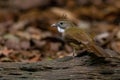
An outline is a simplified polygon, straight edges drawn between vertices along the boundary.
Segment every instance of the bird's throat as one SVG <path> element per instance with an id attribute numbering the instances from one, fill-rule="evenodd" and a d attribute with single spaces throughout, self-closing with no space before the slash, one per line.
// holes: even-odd
<path id="1" fill-rule="evenodd" d="M 60 33 L 64 33 L 65 29 L 58 27 L 57 28 Z"/>

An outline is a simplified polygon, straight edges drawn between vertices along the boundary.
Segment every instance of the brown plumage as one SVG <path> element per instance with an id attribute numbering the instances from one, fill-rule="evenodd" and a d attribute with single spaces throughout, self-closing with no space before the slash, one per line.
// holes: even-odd
<path id="1" fill-rule="evenodd" d="M 83 30 L 77 27 L 71 27 L 67 29 L 66 29 L 64 33 L 63 32 L 63 37 L 66 39 L 71 39 L 81 43 L 89 50 L 95 53 L 96 56 L 101 57 L 108 57 L 109 56 L 104 49 L 103 49 L 95 44 L 93 40 L 89 35 L 90 34 L 88 34 Z M 78 46 L 79 46 L 79 45 L 78 44 Z"/>
<path id="2" fill-rule="evenodd" d="M 96 56 L 101 57 L 113 57 L 113 56 L 109 54 L 101 47 L 97 45 L 96 44 L 89 34 L 80 28 L 75 26 L 71 21 L 67 20 L 63 20 L 59 21 L 51 26 L 56 26 L 58 30 L 58 31 L 62 33 L 63 37 L 66 41 L 68 41 L 69 44 L 71 44 L 71 43 L 78 47 L 79 49 L 80 45 L 79 43 L 80 43 L 88 50 L 92 51 Z M 72 45 L 71 46 L 75 49 L 77 48 Z"/>

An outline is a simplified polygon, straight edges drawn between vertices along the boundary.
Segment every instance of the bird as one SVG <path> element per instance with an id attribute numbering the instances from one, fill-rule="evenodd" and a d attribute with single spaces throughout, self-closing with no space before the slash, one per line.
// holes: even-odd
<path id="1" fill-rule="evenodd" d="M 108 54 L 102 47 L 98 46 L 96 42 L 94 40 L 90 35 L 91 34 L 89 34 L 84 30 L 78 27 L 74 24 L 73 23 L 71 20 L 65 19 L 61 19 L 63 20 L 60 20 L 57 22 L 51 25 L 52 26 L 57 28 L 58 32 L 62 33 L 62 35 L 63 39 L 71 45 L 71 48 L 72 46 L 74 50 L 72 51 L 75 51 L 80 48 L 81 43 L 87 50 L 92 52 L 98 57 L 112 57 L 112 55 Z"/>

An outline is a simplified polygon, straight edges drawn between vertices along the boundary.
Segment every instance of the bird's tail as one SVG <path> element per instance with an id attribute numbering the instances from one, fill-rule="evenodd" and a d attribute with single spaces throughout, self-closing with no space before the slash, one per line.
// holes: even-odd
<path id="1" fill-rule="evenodd" d="M 94 43 L 89 43 L 91 44 L 87 45 L 88 46 L 90 50 L 94 52 L 96 56 L 101 57 L 114 57 L 112 55 L 107 53 L 103 48 L 99 46 Z"/>
<path id="2" fill-rule="evenodd" d="M 102 48 L 103 47 L 98 46 L 95 44 L 90 44 L 89 46 L 92 51 L 93 51 L 95 55 L 99 57 L 110 58 L 114 58 L 120 60 L 120 54 L 117 53 L 110 50 L 107 51 Z"/>
<path id="3" fill-rule="evenodd" d="M 108 51 L 105 50 L 101 47 L 92 42 L 87 43 L 87 44 L 83 42 L 82 44 L 88 49 L 93 52 L 94 52 L 95 55 L 99 57 L 109 58 L 113 58 L 118 59 L 120 60 L 120 54 L 117 53 L 110 50 L 109 51 L 107 50 Z"/>

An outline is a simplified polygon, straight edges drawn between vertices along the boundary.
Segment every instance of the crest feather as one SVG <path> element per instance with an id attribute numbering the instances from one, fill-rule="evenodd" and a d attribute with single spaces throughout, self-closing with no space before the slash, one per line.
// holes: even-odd
<path id="1" fill-rule="evenodd" d="M 59 21 L 67 20 L 68 21 L 67 15 L 65 14 L 63 14 L 59 19 Z"/>

